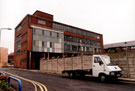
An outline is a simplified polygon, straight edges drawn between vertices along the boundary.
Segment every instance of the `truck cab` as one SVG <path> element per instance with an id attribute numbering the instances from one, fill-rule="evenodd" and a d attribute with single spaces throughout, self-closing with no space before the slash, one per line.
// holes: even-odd
<path id="1" fill-rule="evenodd" d="M 121 71 L 120 67 L 113 63 L 109 56 L 105 55 L 93 55 L 92 70 L 92 75 L 95 77 L 99 77 L 102 82 L 103 82 L 107 79 L 106 78 L 112 77 L 110 78 L 115 78 L 116 79 L 122 75 L 121 72 Z"/>

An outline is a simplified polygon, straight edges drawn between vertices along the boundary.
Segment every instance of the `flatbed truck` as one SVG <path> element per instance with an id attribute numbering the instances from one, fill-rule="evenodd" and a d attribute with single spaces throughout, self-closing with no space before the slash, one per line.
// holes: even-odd
<path id="1" fill-rule="evenodd" d="M 114 64 L 111 60 L 109 56 L 105 55 L 94 55 L 90 57 L 89 58 L 89 59 L 81 61 L 77 61 L 71 64 L 68 64 L 68 61 L 67 64 L 64 65 L 68 67 L 66 68 L 62 71 L 62 73 L 63 75 L 68 74 L 68 76 L 77 77 L 75 76 L 80 76 L 82 77 L 86 75 L 91 75 L 91 76 L 100 78 L 101 83 L 102 82 L 105 82 L 107 78 L 111 78 L 116 80 L 117 78 L 122 76 L 121 69 L 119 66 Z M 77 65 L 82 65 L 82 67 L 81 68 Z M 71 68 L 68 68 L 69 67 Z"/>

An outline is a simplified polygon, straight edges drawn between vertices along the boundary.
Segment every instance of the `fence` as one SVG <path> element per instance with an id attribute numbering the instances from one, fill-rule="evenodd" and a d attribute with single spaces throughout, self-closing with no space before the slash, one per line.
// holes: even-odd
<path id="1" fill-rule="evenodd" d="M 123 77 L 131 78 L 135 78 L 135 51 L 129 51 L 129 52 L 115 53 L 108 53 L 108 54 L 115 63 L 120 66 L 121 70 L 122 68 Z"/>

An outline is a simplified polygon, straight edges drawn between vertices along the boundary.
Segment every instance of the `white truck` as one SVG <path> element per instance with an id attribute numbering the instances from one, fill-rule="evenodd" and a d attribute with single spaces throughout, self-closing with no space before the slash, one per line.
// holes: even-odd
<path id="1" fill-rule="evenodd" d="M 94 55 L 90 57 L 89 58 L 89 59 L 81 61 L 77 61 L 71 64 L 68 63 L 68 61 L 65 65 L 66 67 L 62 72 L 63 76 L 64 74 L 68 74 L 68 76 L 76 77 L 77 76 L 85 76 L 87 74 L 92 75 L 94 77 L 99 77 L 102 83 L 103 82 L 107 79 L 105 78 L 112 78 L 116 79 L 121 76 L 122 76 L 120 67 L 114 64 L 113 63 L 110 58 L 109 56 L 105 55 Z M 82 65 L 83 67 L 80 68 L 78 65 Z"/>

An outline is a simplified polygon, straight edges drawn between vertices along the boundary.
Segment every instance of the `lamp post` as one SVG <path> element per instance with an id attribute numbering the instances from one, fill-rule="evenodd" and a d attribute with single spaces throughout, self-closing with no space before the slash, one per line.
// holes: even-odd
<path id="1" fill-rule="evenodd" d="M 13 30 L 10 28 L 0 28 L 0 48 L 1 46 L 1 30 Z M 1 47 L 0 49 L 0 66 L 1 64 Z"/>

